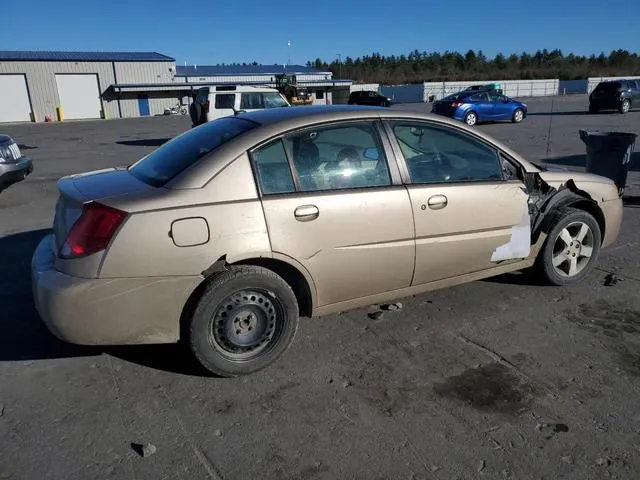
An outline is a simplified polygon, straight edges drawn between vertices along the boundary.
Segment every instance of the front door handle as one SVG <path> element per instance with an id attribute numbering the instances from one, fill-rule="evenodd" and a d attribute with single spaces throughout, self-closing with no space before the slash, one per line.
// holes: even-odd
<path id="1" fill-rule="evenodd" d="M 430 209 L 434 210 L 438 210 L 446 207 L 448 203 L 448 200 L 446 196 L 441 194 L 439 195 L 435 195 L 430 197 L 427 202 Z"/>
<path id="2" fill-rule="evenodd" d="M 316 219 L 319 215 L 319 209 L 314 205 L 304 205 L 296 208 L 294 212 L 294 217 L 295 215 L 296 220 L 303 222 L 311 221 Z"/>

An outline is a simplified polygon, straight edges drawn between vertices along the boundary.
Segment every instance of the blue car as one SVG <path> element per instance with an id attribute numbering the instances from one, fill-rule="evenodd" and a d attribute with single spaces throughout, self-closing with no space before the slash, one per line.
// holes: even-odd
<path id="1" fill-rule="evenodd" d="M 494 121 L 511 121 L 515 123 L 521 122 L 527 116 L 527 105 L 521 102 L 512 99 L 493 90 L 483 91 L 471 91 L 467 90 L 450 95 L 433 103 L 432 112 L 458 120 L 472 126 L 479 122 Z"/>

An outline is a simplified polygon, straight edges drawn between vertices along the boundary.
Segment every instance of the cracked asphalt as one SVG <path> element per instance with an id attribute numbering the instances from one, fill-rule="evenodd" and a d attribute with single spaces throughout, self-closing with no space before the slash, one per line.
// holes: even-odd
<path id="1" fill-rule="evenodd" d="M 210 378 L 179 345 L 96 349 L 63 344 L 46 331 L 33 307 L 28 265 L 35 245 L 50 226 L 57 193 L 54 181 L 64 174 L 130 163 L 189 126 L 187 117 L 158 118 L 0 126 L 0 131 L 12 135 L 36 165 L 32 177 L 0 194 L 0 480 L 9 479 L 368 479 L 640 479 L 640 265 L 638 254 L 640 227 L 640 153 L 628 180 L 622 232 L 617 242 L 602 252 L 598 268 L 580 285 L 569 287 L 540 287 L 523 274 L 511 274 L 402 300 L 402 309 L 369 316 L 373 307 L 317 319 L 303 319 L 292 349 L 276 364 L 258 374 L 236 379 Z M 495 124 L 478 126 L 532 159 L 582 170 L 584 150 L 578 128 L 640 132 L 640 113 L 587 115 L 585 95 L 555 98 L 526 99 L 532 113 L 521 125 Z M 400 105 L 393 108 L 428 110 L 426 105 Z"/>

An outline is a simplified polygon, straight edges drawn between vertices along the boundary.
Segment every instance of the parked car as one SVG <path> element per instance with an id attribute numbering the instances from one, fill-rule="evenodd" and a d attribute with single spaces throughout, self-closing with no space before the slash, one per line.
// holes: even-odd
<path id="1" fill-rule="evenodd" d="M 640 80 L 617 80 L 613 81 L 604 81 L 599 83 L 589 96 L 589 113 L 597 113 L 601 110 L 617 110 L 621 113 L 627 113 L 631 108 L 640 106 Z"/>
<path id="2" fill-rule="evenodd" d="M 31 268 L 35 305 L 53 334 L 72 343 L 95 345 L 167 343 L 183 340 L 207 369 L 221 376 L 251 374 L 271 364 L 287 350 L 295 335 L 300 316 L 321 316 L 532 267 L 551 285 L 568 285 L 582 280 L 596 265 L 599 252 L 618 238 L 623 208 L 615 183 L 606 178 L 580 172 L 554 172 L 538 168 L 505 145 L 478 131 L 440 116 L 382 108 L 339 105 L 261 110 L 222 118 L 184 132 L 130 166 L 67 176 L 58 181 L 59 196 L 51 235 L 45 237 L 34 252 Z"/>
<path id="3" fill-rule="evenodd" d="M 10 186 L 26 178 L 33 170 L 33 165 L 31 159 L 22 155 L 20 149 L 13 139 L 7 135 L 0 134 L 0 192 L 6 189 Z"/>
<path id="4" fill-rule="evenodd" d="M 388 97 L 382 95 L 375 91 L 355 91 L 350 93 L 348 101 L 348 104 L 353 105 L 366 105 L 375 106 L 390 107 L 393 101 Z"/>
<path id="5" fill-rule="evenodd" d="M 527 105 L 523 103 L 493 91 L 463 91 L 448 96 L 433 103 L 432 112 L 437 114 L 442 115 L 461 121 L 471 126 L 475 125 L 479 122 L 494 121 L 511 121 L 515 123 L 521 122 L 527 116 Z"/>
<path id="6" fill-rule="evenodd" d="M 190 107 L 190 112 L 192 119 L 192 126 L 197 126 L 203 123 L 222 117 L 232 115 L 239 111 L 253 111 L 262 109 L 286 107 L 291 106 L 284 96 L 275 88 L 256 86 L 230 85 L 205 86 L 198 90 Z"/>

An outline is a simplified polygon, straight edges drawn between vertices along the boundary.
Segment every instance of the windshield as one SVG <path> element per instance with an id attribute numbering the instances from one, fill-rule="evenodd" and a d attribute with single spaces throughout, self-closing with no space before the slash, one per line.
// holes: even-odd
<path id="1" fill-rule="evenodd" d="M 140 180 L 150 185 L 158 187 L 163 186 L 183 171 L 214 150 L 233 138 L 258 126 L 258 123 L 234 117 L 225 117 L 208 123 L 200 127 L 188 131 L 166 143 L 128 168 L 130 173 Z"/>
<path id="2" fill-rule="evenodd" d="M 282 97 L 279 93 L 274 92 L 272 93 L 264 93 L 264 104 L 265 108 L 270 108 L 285 107 L 289 106 L 288 104 Z"/>

